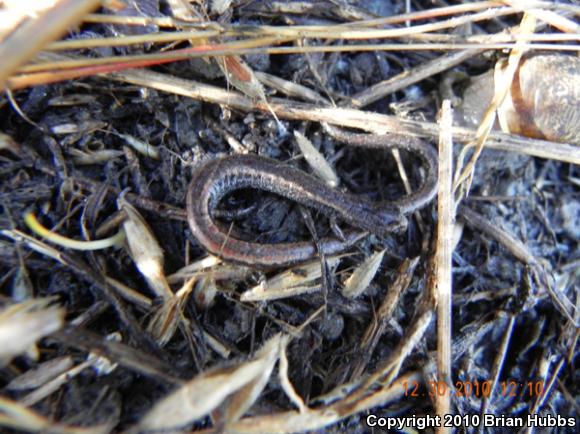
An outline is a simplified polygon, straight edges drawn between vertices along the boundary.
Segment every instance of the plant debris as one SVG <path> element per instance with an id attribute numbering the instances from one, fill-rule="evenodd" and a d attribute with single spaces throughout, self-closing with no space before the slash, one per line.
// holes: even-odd
<path id="1" fill-rule="evenodd" d="M 580 330 L 580 149 L 577 129 L 580 110 L 579 7 L 575 1 L 427 2 L 363 0 L 250 1 L 50 0 L 25 10 L 17 1 L 0 2 L 0 277 L 0 430 L 73 433 L 142 432 L 248 433 L 419 432 L 505 433 L 510 423 L 531 422 L 516 432 L 577 432 L 580 419 L 578 353 Z M 408 217 L 407 228 L 380 236 L 356 232 L 338 218 L 325 217 L 267 191 L 243 188 L 221 199 L 214 216 L 233 239 L 270 244 L 337 238 L 347 249 L 286 268 L 263 269 L 229 263 L 202 250 L 187 223 L 185 200 L 190 178 L 207 161 L 234 154 L 258 154 L 315 175 L 334 188 L 375 202 L 397 199 L 416 190 L 423 175 L 409 152 L 343 147 L 337 127 L 384 135 L 395 143 L 421 139 L 440 149 L 439 198 Z M 542 76 L 537 93 L 529 84 L 539 63 L 552 73 Z M 565 110 L 555 109 L 548 96 L 567 102 Z"/>

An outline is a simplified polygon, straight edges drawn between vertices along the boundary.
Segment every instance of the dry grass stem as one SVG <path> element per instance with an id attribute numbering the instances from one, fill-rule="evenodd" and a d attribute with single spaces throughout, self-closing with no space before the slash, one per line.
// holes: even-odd
<path id="1" fill-rule="evenodd" d="M 20 403 L 26 406 L 31 406 L 36 404 L 58 390 L 69 382 L 94 363 L 90 361 L 87 361 L 71 368 L 39 387 L 20 398 L 19 403 Z"/>
<path id="2" fill-rule="evenodd" d="M 22 18 L 17 27 L 7 35 L 0 34 L 0 57 L 3 61 L 0 67 L 0 88 L 5 88 L 6 80 L 14 73 L 16 69 L 29 60 L 49 42 L 63 35 L 69 28 L 77 23 L 88 13 L 100 6 L 101 0 L 57 0 L 49 8 L 41 9 L 46 3 L 38 3 L 39 9 L 32 2 L 22 13 Z M 7 8 L 3 13 L 10 13 Z"/>
<path id="3" fill-rule="evenodd" d="M 461 216 L 465 219 L 466 223 L 481 232 L 489 236 L 494 239 L 510 252 L 514 257 L 523 263 L 532 266 L 537 265 L 538 261 L 526 245 L 509 233 L 500 227 L 494 224 L 481 215 L 469 208 L 464 206 L 460 209 Z"/>
<path id="4" fill-rule="evenodd" d="M 291 400 L 293 404 L 297 406 L 300 413 L 305 413 L 309 411 L 309 409 L 301 397 L 297 393 L 288 376 L 288 372 L 289 364 L 288 359 L 286 353 L 286 348 L 282 347 L 280 351 L 279 372 L 279 380 L 282 387 L 287 397 Z"/>
<path id="5" fill-rule="evenodd" d="M 50 381 L 59 375 L 73 367 L 73 359 L 69 356 L 62 356 L 42 363 L 36 368 L 28 371 L 15 378 L 8 384 L 7 389 L 12 390 L 22 390 L 35 389 Z"/>
<path id="6" fill-rule="evenodd" d="M 378 134 L 392 133 L 409 135 L 415 137 L 438 138 L 438 127 L 435 123 L 414 121 L 377 113 L 341 108 L 329 108 L 278 99 L 270 99 L 270 105 L 280 119 L 307 120 L 360 129 Z M 267 112 L 268 108 L 261 104 L 232 91 L 227 91 L 217 87 L 150 71 L 127 71 L 110 74 L 112 79 L 143 86 L 204 101 L 222 105 L 244 111 L 254 110 Z M 486 143 L 486 148 L 502 150 L 566 162 L 580 164 L 580 148 L 571 145 L 521 137 L 499 132 L 491 132 Z M 476 133 L 470 129 L 455 127 L 452 130 L 455 142 L 469 142 L 475 138 Z"/>
<path id="7" fill-rule="evenodd" d="M 388 290 L 378 309 L 373 317 L 372 322 L 368 325 L 363 334 L 358 348 L 362 355 L 359 361 L 352 370 L 351 380 L 355 381 L 361 377 L 376 348 L 383 333 L 384 333 L 403 292 L 407 289 L 411 282 L 420 259 L 421 258 L 417 257 L 410 260 L 406 259 L 399 267 L 397 271 L 397 277 Z"/>
<path id="8" fill-rule="evenodd" d="M 544 405 L 545 401 L 550 394 L 565 364 L 565 360 L 561 358 L 553 369 L 552 374 L 548 380 L 548 372 L 546 371 L 544 376 L 540 377 L 544 380 L 543 392 L 538 396 L 530 413 L 531 414 L 538 414 L 538 413 Z M 528 427 L 527 433 L 533 433 L 533 427 Z M 547 367 L 549 367 L 549 363 L 546 363 Z"/>
<path id="9" fill-rule="evenodd" d="M 88 250 L 90 251 L 103 249 L 111 247 L 120 247 L 125 239 L 125 235 L 123 232 L 119 232 L 112 237 L 104 239 L 91 241 L 80 241 L 64 237 L 44 227 L 36 218 L 34 214 L 29 212 L 25 214 L 24 221 L 27 225 L 34 233 L 59 246 L 75 250 Z"/>
<path id="10" fill-rule="evenodd" d="M 439 115 L 439 124 L 441 129 L 439 141 L 438 212 L 437 235 L 435 253 L 435 268 L 437 287 L 437 380 L 452 385 L 451 361 L 452 357 L 451 350 L 452 283 L 452 259 L 454 235 L 455 213 L 455 205 L 452 190 L 453 168 L 453 137 L 452 133 L 453 113 L 450 100 L 444 100 Z M 442 419 L 451 412 L 451 394 L 444 394 L 436 397 L 436 412 Z M 443 433 L 451 432 L 447 427 L 440 427 L 436 432 Z"/>
<path id="11" fill-rule="evenodd" d="M 105 275 L 105 280 L 108 285 L 116 290 L 119 295 L 124 299 L 144 309 L 149 309 L 152 303 L 151 299 L 132 288 L 115 279 Z"/>
<path id="12" fill-rule="evenodd" d="M 213 37 L 223 36 L 222 32 L 214 30 L 195 30 L 193 31 L 163 32 L 151 34 L 103 38 L 97 38 L 86 40 L 66 40 L 54 42 L 46 46 L 45 49 L 51 51 L 60 51 L 93 48 L 103 47 L 126 46 L 140 44 L 146 44 L 165 43 L 181 41 L 192 41 L 199 40 L 204 41 Z"/>
<path id="13" fill-rule="evenodd" d="M 51 43 L 44 48 L 48 51 L 65 51 L 91 48 L 125 46 L 145 44 L 166 43 L 184 41 L 204 41 L 211 38 L 236 36 L 235 27 L 230 30 L 210 30 L 163 32 L 144 35 L 126 36 L 103 38 L 96 38 L 88 40 L 66 40 Z M 549 34 L 515 35 L 505 34 L 479 35 L 466 35 L 468 36 L 424 33 L 404 35 L 407 39 L 425 42 L 441 42 L 467 44 L 474 44 L 513 43 L 517 41 L 538 42 L 575 42 L 580 38 L 574 30 L 572 22 L 568 20 L 562 31 L 566 31 L 570 34 L 555 33 Z M 557 14 L 559 18 L 566 19 Z M 549 11 L 541 11 L 545 14 Z M 400 49 L 405 50 L 404 45 Z"/>
<path id="14" fill-rule="evenodd" d="M 256 71 L 255 74 L 262 84 L 276 90 L 281 93 L 288 96 L 297 98 L 308 102 L 326 105 L 330 104 L 329 101 L 313 90 L 307 87 L 281 78 L 274 75 L 258 71 Z"/>
<path id="15" fill-rule="evenodd" d="M 163 383 L 170 385 L 175 385 L 182 384 L 182 380 L 175 376 L 175 369 L 169 364 L 157 358 L 154 354 L 145 352 L 142 349 L 134 348 L 124 343 L 116 341 L 112 339 L 105 339 L 101 336 L 79 328 L 67 327 L 51 335 L 51 340 L 58 342 L 67 347 L 73 348 L 98 356 L 103 357 L 129 370 L 149 378 L 155 379 Z"/>
<path id="16" fill-rule="evenodd" d="M 383 98 L 388 95 L 405 88 L 413 84 L 460 64 L 470 58 L 482 53 L 482 49 L 472 49 L 448 53 L 434 59 L 414 68 L 408 69 L 399 74 L 392 77 L 387 80 L 378 83 L 351 97 L 353 106 L 358 108 L 367 106 Z"/>
<path id="17" fill-rule="evenodd" d="M 65 253 L 61 252 L 38 240 L 37 240 L 22 232 L 17 230 L 0 230 L 0 234 L 12 239 L 13 241 L 21 243 L 30 249 L 48 257 L 58 262 L 67 267 L 70 267 L 82 274 L 86 274 L 85 264 L 81 262 L 76 261 Z M 109 288 L 115 289 L 122 297 L 142 307 L 149 307 L 151 303 L 149 299 L 131 288 L 112 278 L 104 276 L 104 280 Z M 97 282 L 100 282 L 100 276 Z"/>
<path id="18" fill-rule="evenodd" d="M 366 378 L 361 379 L 357 382 L 363 386 L 359 390 L 348 396 L 346 400 L 352 402 L 359 399 L 370 391 L 377 385 L 387 387 L 392 384 L 399 374 L 402 365 L 411 352 L 419 343 L 430 325 L 434 315 L 434 310 L 436 306 L 436 298 L 431 287 L 428 292 L 423 294 L 423 298 L 417 307 L 417 311 L 415 315 L 412 323 L 406 330 L 400 341 L 387 359 L 383 360 L 373 373 Z"/>
<path id="19" fill-rule="evenodd" d="M 150 144 L 137 139 L 131 135 L 125 134 L 118 134 L 118 136 L 122 138 L 134 149 L 142 155 L 146 157 L 151 158 L 157 160 L 159 159 L 159 153 L 158 149 Z"/>
<path id="20" fill-rule="evenodd" d="M 490 377 L 491 385 L 491 391 L 497 390 L 498 385 L 500 378 L 500 374 L 503 367 L 516 321 L 515 315 L 510 315 L 499 347 L 494 361 Z M 489 407 L 495 398 L 497 398 L 497 393 L 491 393 L 489 396 L 483 397 L 480 410 L 480 416 L 482 417 L 489 412 Z M 483 425 L 479 427 L 479 433 L 483 433 Z"/>
<path id="21" fill-rule="evenodd" d="M 511 52 L 505 67 L 499 61 L 496 67 L 496 74 L 498 74 L 495 83 L 495 92 L 492 100 L 484 115 L 476 134 L 475 147 L 474 153 L 470 160 L 462 171 L 458 167 L 457 176 L 454 182 L 454 190 L 456 191 L 461 187 L 461 194 L 467 195 L 470 188 L 476 163 L 490 134 L 497 117 L 497 111 L 505 99 L 509 91 L 521 58 L 526 50 L 522 43 L 518 42 Z M 534 33 L 536 25 L 536 20 L 532 14 L 524 14 L 518 32 L 525 35 Z"/>
<path id="22" fill-rule="evenodd" d="M 86 60 L 71 60 L 54 63 L 42 63 L 34 64 L 21 68 L 18 74 L 7 79 L 3 89 L 15 90 L 41 84 L 45 84 L 128 69 L 138 68 L 173 62 L 190 58 L 211 56 L 216 57 L 222 56 L 266 54 L 275 55 L 318 53 L 393 51 L 401 51 L 401 44 L 377 44 L 273 47 L 267 44 L 272 41 L 262 37 L 261 39 L 206 46 L 196 47 L 159 54 L 138 55 L 118 57 L 108 57 Z M 406 51 L 436 51 L 471 50 L 475 49 L 483 51 L 492 50 L 523 49 L 533 51 L 578 52 L 578 46 L 565 44 L 515 43 L 409 43 L 404 46 Z M 276 40 L 277 44 L 284 40 Z M 45 58 L 47 53 L 39 57 Z"/>

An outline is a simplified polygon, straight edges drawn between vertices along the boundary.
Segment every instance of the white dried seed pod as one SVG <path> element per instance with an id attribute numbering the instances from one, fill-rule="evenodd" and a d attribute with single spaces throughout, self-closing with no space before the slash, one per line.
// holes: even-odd
<path id="1" fill-rule="evenodd" d="M 549 54 L 524 58 L 517 71 L 508 94 L 498 110 L 498 120 L 503 131 L 535 138 L 580 145 L 580 57 L 560 54 Z M 493 96 L 494 90 L 494 78 L 501 69 L 501 64 L 494 72 L 490 71 L 474 78 L 464 94 L 463 101 L 457 112 L 460 124 L 473 128 L 477 127 Z"/>

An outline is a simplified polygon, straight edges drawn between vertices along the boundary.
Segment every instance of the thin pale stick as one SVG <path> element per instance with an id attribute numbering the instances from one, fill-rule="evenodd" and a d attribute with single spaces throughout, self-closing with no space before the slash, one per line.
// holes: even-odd
<path id="1" fill-rule="evenodd" d="M 435 262 L 437 289 L 437 361 L 438 381 L 442 381 L 448 384 L 452 384 L 451 373 L 451 322 L 453 233 L 455 218 L 455 209 L 452 191 L 453 163 L 453 141 L 452 130 L 453 114 L 450 100 L 444 100 L 441 108 L 439 125 L 441 130 L 439 138 L 438 215 Z M 450 411 L 450 393 L 436 396 L 436 412 L 443 420 Z M 436 431 L 441 434 L 451 432 L 449 428 L 441 427 Z"/>

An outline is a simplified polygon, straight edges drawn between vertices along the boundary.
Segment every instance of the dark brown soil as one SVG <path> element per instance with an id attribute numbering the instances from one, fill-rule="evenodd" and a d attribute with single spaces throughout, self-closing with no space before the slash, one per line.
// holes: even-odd
<path id="1" fill-rule="evenodd" d="M 160 347 L 146 329 L 153 311 L 160 304 L 124 248 L 87 253 L 63 249 L 61 263 L 1 236 L 0 242 L 0 308 L 31 297 L 51 297 L 66 309 L 66 328 L 40 341 L 38 361 L 21 355 L 0 369 L 0 395 L 19 400 L 31 391 L 11 391 L 10 382 L 29 370 L 58 357 L 71 356 L 76 364 L 85 360 L 90 352 L 104 355 L 118 367 L 107 374 L 87 369 L 31 408 L 63 424 L 88 426 L 113 422 L 115 432 L 130 427 L 177 384 L 211 368 L 229 363 L 208 345 L 209 334 L 230 352 L 229 361 L 245 361 L 272 335 L 302 325 L 321 305 L 327 308 L 288 345 L 289 379 L 307 404 L 336 387 L 373 371 L 392 353 L 413 323 L 425 295 L 435 233 L 436 203 L 421 210 L 422 232 L 412 217 L 406 231 L 381 238 L 367 236 L 329 275 L 319 292 L 260 303 L 240 303 L 238 295 L 265 277 L 255 269 L 241 279 L 217 281 L 217 295 L 204 305 L 189 297 L 182 310 L 188 329 L 179 328 L 166 346 Z M 163 250 L 166 276 L 205 256 L 184 220 L 185 194 L 192 172 L 204 161 L 233 152 L 226 139 L 231 136 L 250 151 L 310 170 L 298 154 L 293 134 L 281 132 L 269 114 L 239 111 L 96 76 L 17 91 L 10 102 L 6 94 L 0 96 L 0 130 L 20 145 L 17 153 L 0 149 L 0 228 L 30 231 L 23 222 L 24 212 L 33 211 L 43 225 L 69 238 L 82 239 L 83 227 L 92 239 L 110 236 L 116 231 L 96 233 L 117 211 L 117 198 L 122 191 L 143 216 Z M 556 381 L 538 413 L 578 418 L 577 328 L 565 317 L 546 287 L 577 307 L 568 309 L 578 325 L 580 210 L 579 170 L 576 165 L 486 149 L 478 163 L 470 196 L 462 203 L 522 242 L 540 264 L 536 268 L 522 263 L 492 237 L 466 223 L 453 257 L 453 384 L 491 380 L 498 353 L 511 319 L 514 327 L 497 384 L 509 387 L 510 380 L 519 386 L 515 397 L 498 387 L 486 413 L 524 416 L 533 410 L 539 396 L 525 392 L 528 382 L 549 382 L 560 365 Z M 244 58 L 254 71 L 263 71 L 311 88 L 348 107 L 349 96 L 439 55 L 434 52 L 384 52 L 295 55 L 255 55 Z M 319 124 L 281 119 L 286 131 L 302 130 L 336 168 L 344 189 L 376 200 L 403 195 L 395 164 L 390 155 L 350 149 L 326 136 Z M 233 223 L 236 236 L 272 243 L 311 239 L 298 205 L 264 192 L 240 191 L 224 200 L 222 222 Z M 442 75 L 436 75 L 379 100 L 365 109 L 415 119 L 434 121 L 440 98 L 438 92 Z M 269 2 L 242 2 L 220 20 L 242 24 L 319 24 L 343 22 L 329 2 L 315 2 L 306 15 L 269 13 Z M 404 258 L 421 257 L 410 282 L 372 350 L 360 350 L 361 339 L 394 281 Z M 376 250 L 387 249 L 378 275 L 360 298 L 348 299 L 339 292 L 346 272 Z M 157 71 L 226 88 L 226 82 L 214 61 L 190 60 L 151 68 Z M 433 375 L 436 356 L 436 319 L 402 365 L 401 372 L 420 370 Z M 435 413 L 425 385 L 417 397 L 407 397 L 371 412 L 386 416 L 405 416 Z M 293 409 L 275 374 L 248 414 L 268 414 Z M 125 300 L 103 280 L 106 274 L 154 300 L 150 310 Z M 128 33 L 126 28 L 93 24 L 85 25 L 69 37 L 86 38 Z M 369 432 L 363 414 L 348 418 L 319 432 Z M 475 76 L 492 66 L 497 56 L 484 55 L 465 62 L 454 70 Z M 118 157 L 94 164 L 79 164 L 75 151 L 120 150 Z M 481 397 L 453 397 L 452 404 L 456 415 L 480 414 Z M 159 160 L 135 152 L 119 134 L 132 136 L 159 149 Z M 402 2 L 360 2 L 355 6 L 379 13 L 401 13 Z M 478 24 L 474 30 L 489 33 L 518 22 L 516 17 Z M 85 50 L 83 56 L 99 56 L 151 50 L 155 48 L 124 48 Z M 328 218 L 313 214 L 317 235 L 332 234 Z M 402 155 L 415 185 L 420 177 L 406 154 Z M 105 337 L 119 332 L 122 345 L 110 348 Z M 417 8 L 428 8 L 434 2 L 414 2 Z M 210 426 L 209 416 L 193 426 Z M 536 432 L 566 432 L 561 427 Z M 144 34 L 155 29 L 139 28 Z"/>

